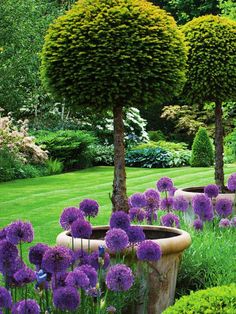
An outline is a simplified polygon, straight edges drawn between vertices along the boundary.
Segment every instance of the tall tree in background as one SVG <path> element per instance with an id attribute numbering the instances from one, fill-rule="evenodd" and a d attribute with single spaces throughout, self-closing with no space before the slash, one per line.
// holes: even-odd
<path id="1" fill-rule="evenodd" d="M 146 1 L 126 0 L 81 0 L 69 11 L 63 16 L 57 19 L 51 26 L 46 37 L 42 55 L 42 65 L 41 72 L 44 85 L 60 99 L 64 98 L 70 101 L 76 109 L 89 106 L 93 108 L 94 112 L 109 109 L 113 110 L 114 130 L 114 175 L 112 201 L 114 210 L 121 210 L 128 211 L 124 150 L 124 138 L 123 109 L 134 106 L 141 107 L 153 103 L 157 105 L 179 93 L 183 86 L 185 79 L 186 51 L 182 35 L 178 29 L 173 18 L 168 16 L 166 12 Z"/>
<path id="2" fill-rule="evenodd" d="M 216 183 L 224 189 L 223 153 L 223 137 L 224 133 L 222 119 L 222 103 L 225 101 L 236 101 L 236 22 L 216 16 L 210 15 L 198 18 L 186 24 L 182 29 L 184 31 L 189 48 L 187 79 L 183 95 L 188 99 L 190 103 L 196 103 L 215 102 L 215 177 Z"/>

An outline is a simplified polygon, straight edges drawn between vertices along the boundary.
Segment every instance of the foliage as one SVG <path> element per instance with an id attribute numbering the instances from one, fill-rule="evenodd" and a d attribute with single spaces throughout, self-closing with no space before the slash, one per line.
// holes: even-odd
<path id="1" fill-rule="evenodd" d="M 100 165 L 106 166 L 110 166 L 114 164 L 114 147 L 113 145 L 109 145 L 95 144 L 96 145 L 92 145 L 91 149 L 93 150 L 93 165 L 97 166 Z"/>
<path id="2" fill-rule="evenodd" d="M 164 133 L 160 130 L 156 130 L 158 131 L 148 131 L 148 135 L 151 142 L 152 141 L 156 142 L 162 140 L 164 141 L 166 139 Z"/>
<path id="3" fill-rule="evenodd" d="M 135 0 L 103 1 L 95 1 L 85 0 L 77 2 L 75 6 L 63 16 L 58 18 L 50 27 L 46 36 L 42 54 L 41 76 L 44 84 L 50 91 L 59 97 L 68 99 L 76 106 L 99 108 L 103 110 L 118 106 L 142 106 L 152 103 L 160 103 L 167 100 L 181 91 L 185 78 L 184 74 L 186 58 L 186 52 L 181 32 L 177 28 L 173 18 L 169 16 L 162 10 L 145 1 L 136 2 Z"/>
<path id="4" fill-rule="evenodd" d="M 216 287 L 205 290 L 198 291 L 193 293 L 189 296 L 185 296 L 176 302 L 176 304 L 170 307 L 162 313 L 169 314 L 177 314 L 181 313 L 185 314 L 192 313 L 204 314 L 206 313 L 213 314 L 215 313 L 222 314 L 226 313 L 231 314 L 235 313 L 236 303 L 236 287 L 234 283 L 232 285 Z"/>
<path id="5" fill-rule="evenodd" d="M 189 164 L 190 152 L 186 151 L 172 152 L 159 147 L 154 148 L 148 148 L 132 150 L 127 152 L 126 157 L 126 165 L 131 167 L 152 168 L 160 168 L 177 167 L 187 165 Z"/>
<path id="6" fill-rule="evenodd" d="M 60 130 L 55 132 L 45 131 L 38 131 L 36 134 L 36 143 L 40 144 L 47 150 L 50 157 L 58 160 L 63 163 L 66 170 L 74 168 L 78 168 L 80 169 L 85 168 L 91 165 L 92 157 L 90 145 L 94 143 L 94 137 L 90 134 L 86 132 L 81 131 L 67 130 Z"/>
<path id="7" fill-rule="evenodd" d="M 205 0 L 201 1 L 197 0 L 152 0 L 152 2 L 162 7 L 173 15 L 178 23 L 179 24 L 184 24 L 189 21 L 193 19 L 195 17 L 197 17 L 208 14 L 219 14 L 220 12 L 218 5 L 218 0 Z"/>
<path id="8" fill-rule="evenodd" d="M 229 134 L 225 137 L 225 153 L 226 157 L 232 161 L 235 161 L 236 159 L 236 128 L 234 128 L 234 130 Z"/>
<path id="9" fill-rule="evenodd" d="M 50 158 L 46 161 L 45 167 L 46 165 L 46 171 L 47 175 L 49 175 L 60 174 L 63 170 L 63 163 L 56 159 L 54 160 Z"/>
<path id="10" fill-rule="evenodd" d="M 27 121 L 17 121 L 16 123 L 10 115 L 2 118 L 0 115 L 0 149 L 7 147 L 11 154 L 15 156 L 16 159 L 20 160 L 25 163 L 27 162 L 36 164 L 43 163 L 47 160 L 47 153 L 39 146 L 35 142 L 33 137 L 29 136 L 28 131 L 28 126 Z"/>
<path id="11" fill-rule="evenodd" d="M 137 149 L 152 148 L 158 148 L 156 147 L 162 148 L 166 150 L 171 152 L 182 151 L 187 149 L 187 144 L 185 143 L 178 143 L 170 142 L 162 140 L 156 141 L 158 142 L 151 141 L 147 143 L 143 143 L 138 145 L 132 148 L 135 150 Z"/>
<path id="12" fill-rule="evenodd" d="M 236 20 L 236 4 L 234 0 L 220 0 L 220 4 L 219 6 L 223 15 L 231 19 Z"/>
<path id="13" fill-rule="evenodd" d="M 207 101 L 212 102 L 218 101 L 220 102 L 236 100 L 236 48 L 235 44 L 236 38 L 236 22 L 219 16 L 208 15 L 193 20 L 185 25 L 182 29 L 185 35 L 189 48 L 188 62 L 187 79 L 183 94 L 191 103 L 193 102 L 202 104 Z"/>
<path id="14" fill-rule="evenodd" d="M 192 167 L 207 167 L 212 166 L 214 161 L 214 157 L 213 148 L 209 137 L 207 133 L 205 128 L 199 128 L 198 132 L 196 134 L 192 147 L 192 153 L 190 163 Z"/>

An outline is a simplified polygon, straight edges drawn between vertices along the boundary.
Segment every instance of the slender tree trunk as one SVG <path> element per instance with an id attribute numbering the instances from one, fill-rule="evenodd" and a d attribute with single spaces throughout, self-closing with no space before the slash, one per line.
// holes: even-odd
<path id="1" fill-rule="evenodd" d="M 114 107 L 113 111 L 114 127 L 114 171 L 113 192 L 112 197 L 113 211 L 122 210 L 128 212 L 128 201 L 126 193 L 126 182 L 125 161 L 125 157 L 124 134 L 123 111 L 123 106 Z"/>
<path id="2" fill-rule="evenodd" d="M 223 165 L 224 167 L 223 161 L 223 157 L 224 149 L 223 142 L 224 134 L 222 118 L 222 103 L 219 101 L 215 101 L 215 180 L 216 184 L 220 186 L 223 192 L 224 190 L 224 174 Z"/>

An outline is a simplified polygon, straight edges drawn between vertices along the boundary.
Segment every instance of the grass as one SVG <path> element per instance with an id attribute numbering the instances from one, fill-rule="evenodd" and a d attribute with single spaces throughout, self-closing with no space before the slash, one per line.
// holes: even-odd
<path id="1" fill-rule="evenodd" d="M 58 221 L 61 212 L 65 207 L 78 205 L 84 198 L 92 198 L 98 201 L 100 205 L 100 215 L 91 223 L 99 225 L 107 223 L 111 212 L 111 203 L 108 195 L 112 192 L 113 167 L 93 167 L 85 170 L 47 177 L 19 180 L 0 184 L 0 228 L 17 219 L 29 220 L 33 224 L 35 232 L 35 241 L 40 242 L 45 242 L 49 244 L 55 244 L 56 235 L 61 231 Z M 213 168 L 194 168 L 184 167 L 186 168 L 153 169 L 127 168 L 127 191 L 129 195 L 135 192 L 142 191 L 155 186 L 155 182 L 163 176 L 168 176 L 172 178 L 177 187 L 204 185 L 214 182 L 213 175 L 214 171 Z M 236 165 L 229 165 L 225 167 L 226 178 L 231 173 L 236 171 Z"/>

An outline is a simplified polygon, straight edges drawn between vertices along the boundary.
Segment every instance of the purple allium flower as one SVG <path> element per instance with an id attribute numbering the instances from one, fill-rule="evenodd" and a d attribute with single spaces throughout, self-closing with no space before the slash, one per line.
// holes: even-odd
<path id="1" fill-rule="evenodd" d="M 16 259 L 18 255 L 18 252 L 17 247 L 7 240 L 3 240 L 1 241 L 0 242 L 0 271 L 4 273 L 5 274 L 15 270 Z"/>
<path id="2" fill-rule="evenodd" d="M 0 240 L 2 240 L 6 239 L 6 228 L 2 228 L 4 229 L 0 229 Z"/>
<path id="3" fill-rule="evenodd" d="M 81 249 L 78 250 L 74 252 L 75 258 L 75 259 L 78 263 L 78 265 L 81 265 L 88 264 L 89 258 L 89 256 L 87 252 Z"/>
<path id="4" fill-rule="evenodd" d="M 150 240 L 147 240 L 141 243 L 140 243 L 137 249 L 137 256 L 139 260 L 150 261 L 157 261 L 161 258 L 162 252 L 160 246 L 156 243 Z"/>
<path id="5" fill-rule="evenodd" d="M 80 297 L 77 291 L 74 287 L 68 286 L 69 287 L 64 287 L 54 290 L 53 298 L 53 302 L 56 308 L 57 308 L 64 311 L 75 311 L 78 307 L 80 303 Z"/>
<path id="6" fill-rule="evenodd" d="M 130 226 L 130 219 L 128 214 L 123 211 L 116 211 L 111 215 L 110 222 L 110 228 L 118 228 L 122 229 L 126 231 Z"/>
<path id="7" fill-rule="evenodd" d="M 116 312 L 116 308 L 113 306 L 109 306 L 106 308 L 106 312 L 109 314 L 117 313 Z"/>
<path id="8" fill-rule="evenodd" d="M 14 278 L 20 287 L 21 286 L 27 284 L 36 280 L 36 273 L 32 270 L 29 268 L 25 266 L 19 270 L 14 274 Z"/>
<path id="9" fill-rule="evenodd" d="M 66 283 L 68 286 L 72 286 L 76 288 L 80 288 L 84 289 L 84 290 L 88 288 L 90 284 L 90 281 L 87 275 L 82 271 L 78 269 L 73 270 L 75 271 L 69 273 L 66 279 Z"/>
<path id="10" fill-rule="evenodd" d="M 218 199 L 216 202 L 215 209 L 217 213 L 220 217 L 226 217 L 232 214 L 232 208 L 233 204 L 231 200 L 227 199 Z"/>
<path id="11" fill-rule="evenodd" d="M 130 268 L 123 264 L 115 264 L 117 265 L 111 267 L 108 272 L 106 278 L 106 284 L 108 288 L 109 289 L 113 291 L 126 291 L 130 289 L 133 284 L 134 280 L 134 277 Z"/>
<path id="12" fill-rule="evenodd" d="M 171 197 L 173 197 L 175 193 L 178 189 L 177 188 L 173 186 L 168 192 L 168 196 Z"/>
<path id="13" fill-rule="evenodd" d="M 189 202 L 182 196 L 176 196 L 178 197 L 174 198 L 173 207 L 174 210 L 178 210 L 184 212 L 186 212 L 189 206 Z"/>
<path id="14" fill-rule="evenodd" d="M 85 216 L 92 217 L 96 217 L 98 213 L 99 207 L 98 203 L 94 200 L 90 199 L 84 199 L 79 205 L 82 212 L 84 212 Z"/>
<path id="15" fill-rule="evenodd" d="M 72 223 L 71 228 L 71 233 L 74 238 L 82 238 L 89 239 L 92 233 L 92 227 L 90 223 L 88 221 L 84 220 L 77 219 L 77 220 Z"/>
<path id="16" fill-rule="evenodd" d="M 229 177 L 228 181 L 227 186 L 229 190 L 234 192 L 235 190 L 236 192 L 236 173 L 234 173 Z"/>
<path id="17" fill-rule="evenodd" d="M 145 240 L 145 235 L 143 231 L 143 228 L 139 226 L 129 226 L 131 227 L 127 230 L 127 234 L 129 238 L 129 242 L 132 244 L 139 243 Z"/>
<path id="18" fill-rule="evenodd" d="M 172 208 L 173 206 L 174 201 L 173 197 L 166 197 L 168 198 L 164 198 L 161 200 L 160 207 L 162 210 L 168 210 Z"/>
<path id="19" fill-rule="evenodd" d="M 18 302 L 13 306 L 12 310 L 12 314 L 26 314 L 24 313 L 31 314 L 39 314 L 40 312 L 40 308 L 38 304 L 35 300 L 31 299 L 26 299 L 28 300 L 23 300 Z"/>
<path id="20" fill-rule="evenodd" d="M 143 222 L 144 219 L 146 214 L 144 210 L 140 208 L 136 208 L 134 207 L 129 210 L 129 216 L 131 221 Z"/>
<path id="21" fill-rule="evenodd" d="M 71 255 L 68 249 L 64 247 L 60 246 L 56 246 L 48 249 L 45 253 L 42 260 L 42 268 L 46 271 L 51 273 L 64 272 L 65 272 L 68 267 L 70 266 L 71 262 Z"/>
<path id="22" fill-rule="evenodd" d="M 146 198 L 147 203 L 147 207 L 154 209 L 158 209 L 160 201 L 160 195 L 158 191 L 154 189 L 149 189 L 145 191 L 144 194 Z"/>
<path id="23" fill-rule="evenodd" d="M 107 231 L 105 238 L 105 242 L 108 249 L 112 252 L 119 252 L 126 248 L 128 244 L 128 237 L 125 231 L 119 228 L 114 228 Z"/>
<path id="24" fill-rule="evenodd" d="M 60 219 L 60 224 L 64 230 L 69 230 L 72 224 L 75 220 L 79 219 L 83 220 L 84 218 L 84 214 L 79 208 L 75 207 L 67 207 L 69 208 L 65 208 L 62 213 Z"/>
<path id="25" fill-rule="evenodd" d="M 29 259 L 30 263 L 31 263 L 37 266 L 41 267 L 42 260 L 43 256 L 47 249 L 49 249 L 49 245 L 48 247 L 47 245 L 42 243 L 38 243 L 30 248 L 29 253 Z"/>
<path id="26" fill-rule="evenodd" d="M 27 242 L 29 243 L 33 241 L 34 235 L 33 229 L 31 223 L 27 222 L 24 222 L 19 220 L 12 223 L 7 227 L 6 234 L 7 239 L 13 244 L 17 245 L 18 244 L 21 242 Z"/>
<path id="27" fill-rule="evenodd" d="M 232 227 L 236 227 L 236 216 L 235 216 L 231 219 L 230 223 Z"/>
<path id="28" fill-rule="evenodd" d="M 167 214 L 162 216 L 161 219 L 161 225 L 168 227 L 174 227 L 179 228 L 180 226 L 179 218 L 178 216 L 171 213 L 167 213 Z"/>
<path id="29" fill-rule="evenodd" d="M 95 287 L 97 283 L 98 277 L 96 270 L 90 265 L 83 265 L 78 267 L 77 266 L 76 270 L 82 271 L 86 274 L 89 279 L 89 286 L 91 287 Z"/>
<path id="30" fill-rule="evenodd" d="M 54 275 L 52 278 L 52 289 L 54 290 L 58 288 L 65 287 L 67 286 L 66 280 L 69 273 L 67 272 L 59 272 L 61 273 L 57 273 L 55 277 Z"/>
<path id="31" fill-rule="evenodd" d="M 154 222 L 152 221 L 157 221 L 157 213 L 150 210 L 147 210 L 146 215 L 146 219 L 148 224 L 152 224 Z"/>
<path id="32" fill-rule="evenodd" d="M 195 214 L 199 216 L 200 219 L 204 221 L 207 220 L 212 220 L 214 215 L 213 214 L 213 210 L 210 198 L 203 194 L 196 194 L 192 199 L 192 204 L 194 211 Z"/>
<path id="33" fill-rule="evenodd" d="M 108 253 L 104 253 L 104 255 L 103 257 L 99 257 L 99 253 L 100 252 L 96 251 L 89 256 L 89 260 L 88 264 L 95 268 L 97 270 L 101 267 L 103 269 L 107 269 L 110 263 L 110 255 Z"/>
<path id="34" fill-rule="evenodd" d="M 198 231 L 204 230 L 203 229 L 203 224 L 202 220 L 198 219 L 196 219 L 195 221 L 194 219 L 193 225 L 194 229 Z"/>
<path id="35" fill-rule="evenodd" d="M 130 208 L 134 207 L 138 208 L 142 208 L 147 206 L 147 201 L 145 195 L 142 193 L 135 193 L 129 197 L 129 202 Z"/>
<path id="36" fill-rule="evenodd" d="M 157 180 L 156 186 L 157 184 L 157 188 L 159 192 L 163 192 L 170 191 L 172 188 L 173 190 L 173 182 L 170 178 L 166 177 L 162 177 L 158 182 Z"/>
<path id="37" fill-rule="evenodd" d="M 210 198 L 217 197 L 219 193 L 219 187 L 217 185 L 213 184 L 210 184 L 204 187 L 204 193 Z"/>
<path id="38" fill-rule="evenodd" d="M 87 289 L 86 292 L 87 295 L 92 297 L 95 298 L 96 298 L 100 297 L 102 293 L 101 294 L 101 290 L 95 287 L 94 287 Z"/>
<path id="39" fill-rule="evenodd" d="M 11 308 L 12 304 L 12 299 L 11 295 L 8 290 L 3 287 L 0 287 L 0 308 Z"/>
<path id="40" fill-rule="evenodd" d="M 230 225 L 230 220 L 226 218 L 222 218 L 219 223 L 219 227 L 221 228 L 225 228 L 230 227 L 231 223 Z"/>

